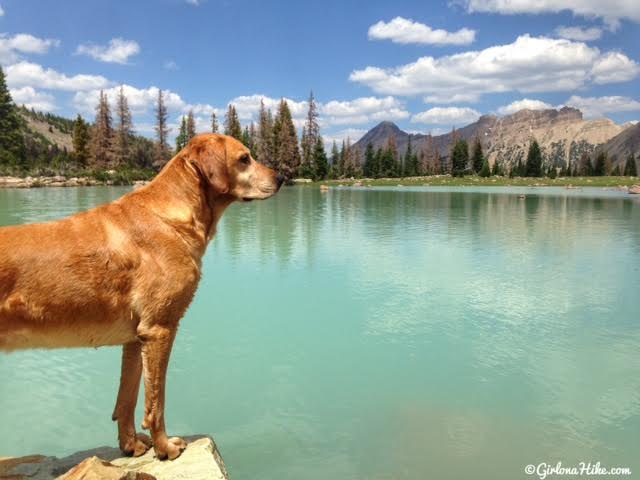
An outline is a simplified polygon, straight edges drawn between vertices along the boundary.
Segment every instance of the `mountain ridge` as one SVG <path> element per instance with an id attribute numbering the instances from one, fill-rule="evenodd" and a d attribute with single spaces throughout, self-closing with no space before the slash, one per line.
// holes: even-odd
<path id="1" fill-rule="evenodd" d="M 578 161 L 583 154 L 594 155 L 597 149 L 629 129 L 634 129 L 627 124 L 618 125 L 606 118 L 585 120 L 580 110 L 570 107 L 558 109 L 534 110 L 520 110 L 509 115 L 499 116 L 489 114 L 483 115 L 475 122 L 442 135 L 412 134 L 405 132 L 392 122 L 386 121 L 375 126 L 353 145 L 363 154 L 369 142 L 376 149 L 385 147 L 389 140 L 393 135 L 400 155 L 404 155 L 410 138 L 413 150 L 418 152 L 426 150 L 429 136 L 434 147 L 443 159 L 447 160 L 454 136 L 471 142 L 474 138 L 479 137 L 485 154 L 492 166 L 497 161 L 504 167 L 510 168 L 520 160 L 524 161 L 532 137 L 537 140 L 547 163 L 561 168 Z M 621 151 L 633 149 L 635 144 L 640 146 L 640 126 L 637 133 L 633 131 L 629 138 L 620 139 Z M 612 161 L 621 162 L 618 154 Z"/>

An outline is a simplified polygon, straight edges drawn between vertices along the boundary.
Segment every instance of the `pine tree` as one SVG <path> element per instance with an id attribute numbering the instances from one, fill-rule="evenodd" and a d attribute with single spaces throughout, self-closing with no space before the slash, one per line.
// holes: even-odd
<path id="1" fill-rule="evenodd" d="M 228 135 L 241 141 L 242 139 L 242 130 L 235 106 L 233 104 L 229 104 L 227 112 L 225 119 L 225 135 Z"/>
<path id="2" fill-rule="evenodd" d="M 89 126 L 79 114 L 78 114 L 74 123 L 72 136 L 73 150 L 73 156 L 78 165 L 82 167 L 86 167 L 89 157 L 89 144 L 91 139 L 90 136 Z"/>
<path id="3" fill-rule="evenodd" d="M 96 117 L 92 133 L 91 152 L 92 161 L 101 168 L 105 168 L 110 164 L 113 157 L 113 137 L 112 120 L 107 96 L 105 92 L 101 90 L 98 104 L 96 108 Z"/>
<path id="4" fill-rule="evenodd" d="M 193 110 L 189 110 L 186 121 L 186 143 L 188 143 L 196 134 L 196 128 L 195 121 L 193 113 Z"/>
<path id="5" fill-rule="evenodd" d="M 180 152 L 187 144 L 187 123 L 184 114 L 181 118 L 181 122 L 179 132 L 175 140 L 176 144 L 176 153 Z"/>
<path id="6" fill-rule="evenodd" d="M 258 118 L 258 125 L 256 137 L 256 157 L 259 162 L 270 167 L 275 167 L 275 161 L 273 151 L 273 121 L 271 112 L 266 109 L 263 100 L 261 100 Z"/>
<path id="7" fill-rule="evenodd" d="M 335 139 L 332 144 L 331 154 L 330 159 L 330 165 L 329 174 L 330 178 L 334 179 L 339 178 L 339 160 L 340 156 L 337 145 Z"/>
<path id="8" fill-rule="evenodd" d="M 633 154 L 631 153 L 630 153 L 627 158 L 624 170 L 624 175 L 627 176 L 637 176 L 637 168 L 635 159 Z"/>
<path id="9" fill-rule="evenodd" d="M 346 142 L 343 148 L 343 166 L 342 173 L 343 177 L 347 178 L 351 178 L 355 177 L 356 170 L 355 166 L 354 157 L 354 152 L 351 143 L 350 138 L 347 138 Z"/>
<path id="10" fill-rule="evenodd" d="M 401 169 L 400 167 L 399 154 L 397 146 L 396 138 L 394 136 L 390 136 L 387 142 L 387 149 L 382 159 L 381 169 L 383 177 L 397 177 L 400 173 Z"/>
<path id="11" fill-rule="evenodd" d="M 578 174 L 573 176 L 579 175 L 584 176 L 588 176 L 592 175 L 592 165 L 589 156 L 586 152 L 583 152 L 578 163 L 576 167 L 576 174 Z"/>
<path id="12" fill-rule="evenodd" d="M 249 126 L 245 125 L 244 129 L 242 130 L 241 141 L 247 148 L 251 149 L 251 136 L 249 130 Z"/>
<path id="13" fill-rule="evenodd" d="M 467 141 L 463 139 L 456 140 L 451 156 L 451 160 L 452 176 L 464 176 L 466 170 L 469 162 L 469 158 L 468 145 Z"/>
<path id="14" fill-rule="evenodd" d="M 607 156 L 605 152 L 600 152 L 596 157 L 595 161 L 593 174 L 596 176 L 603 176 L 606 174 L 606 170 Z"/>
<path id="15" fill-rule="evenodd" d="M 503 175 L 502 169 L 500 163 L 496 157 L 496 160 L 494 161 L 491 174 L 494 176 L 498 176 Z"/>
<path id="16" fill-rule="evenodd" d="M 327 179 L 328 171 L 328 162 L 324 147 L 324 143 L 321 136 L 319 136 L 316 141 L 316 143 L 313 154 L 313 164 L 315 168 L 313 177 L 315 181 Z"/>
<path id="17" fill-rule="evenodd" d="M 211 117 L 211 132 L 214 133 L 218 133 L 219 128 L 216 115 L 215 112 L 212 112 Z"/>
<path id="18" fill-rule="evenodd" d="M 26 159 L 25 141 L 22 129 L 23 124 L 6 84 L 5 75 L 0 66 L 0 165 L 10 165 L 14 166 L 23 165 Z"/>
<path id="19" fill-rule="evenodd" d="M 423 150 L 420 165 L 420 173 L 423 175 L 432 175 L 440 173 L 441 168 L 441 164 L 438 151 L 435 145 L 435 142 L 432 135 L 429 133 L 426 139 L 425 146 Z"/>
<path id="20" fill-rule="evenodd" d="M 472 165 L 472 169 L 474 173 L 478 174 L 484 166 L 485 159 L 484 158 L 483 151 L 479 136 L 476 135 L 473 146 L 473 152 L 471 161 Z"/>
<path id="21" fill-rule="evenodd" d="M 252 120 L 248 129 L 248 143 L 246 144 L 250 151 L 251 155 L 255 158 L 257 154 L 257 146 L 258 138 L 257 129 L 255 124 Z"/>
<path id="22" fill-rule="evenodd" d="M 375 156 L 372 143 L 370 142 L 366 145 L 365 154 L 365 160 L 363 168 L 363 173 L 366 178 L 374 178 L 374 162 Z"/>
<path id="23" fill-rule="evenodd" d="M 374 178 L 382 178 L 383 175 L 382 170 L 384 151 L 380 146 L 376 151 L 376 153 L 374 157 L 374 165 L 373 170 L 374 174 Z"/>
<path id="24" fill-rule="evenodd" d="M 490 168 L 488 160 L 485 158 L 483 161 L 482 167 L 478 173 L 480 177 L 487 177 L 491 176 L 491 168 Z"/>
<path id="25" fill-rule="evenodd" d="M 536 139 L 532 139 L 529 149 L 526 162 L 524 176 L 529 177 L 538 177 L 542 176 L 542 156 L 540 148 Z"/>
<path id="26" fill-rule="evenodd" d="M 352 148 L 353 152 L 353 156 L 352 160 L 353 164 L 353 172 L 355 178 L 362 178 L 363 169 L 363 165 L 361 151 L 356 148 Z"/>
<path id="27" fill-rule="evenodd" d="M 336 171 L 338 178 L 343 178 L 345 174 L 346 166 L 346 143 L 344 139 L 343 139 L 340 150 L 338 162 Z"/>
<path id="28" fill-rule="evenodd" d="M 126 164 L 130 159 L 132 139 L 134 133 L 131 112 L 129 108 L 127 99 L 122 84 L 118 92 L 117 105 L 117 111 L 118 121 L 115 134 L 115 156 L 116 164 L 121 165 Z"/>
<path id="29" fill-rule="evenodd" d="M 293 179 L 298 172 L 300 164 L 300 156 L 297 133 L 294 125 L 289 107 L 285 99 L 281 99 L 276 117 L 274 121 L 273 133 L 275 166 L 279 173 L 289 180 Z"/>
<path id="30" fill-rule="evenodd" d="M 409 136 L 408 139 L 407 149 L 406 150 L 403 163 L 403 171 L 402 175 L 406 177 L 410 177 L 418 175 L 418 160 L 417 156 L 414 152 L 412 146 L 411 136 Z"/>
<path id="31" fill-rule="evenodd" d="M 320 134 L 320 129 L 318 121 L 318 108 L 311 90 L 308 101 L 308 109 L 307 118 L 303 130 L 301 145 L 302 150 L 301 169 L 301 176 L 305 177 L 310 175 L 315 169 L 312 164 L 314 156 L 315 147 Z"/>
<path id="32" fill-rule="evenodd" d="M 615 168 L 613 168 L 610 174 L 612 176 L 620 176 L 621 174 L 620 170 L 620 166 L 618 165 L 616 165 Z"/>
<path id="33" fill-rule="evenodd" d="M 167 141 L 168 139 L 169 130 L 167 124 L 167 109 L 165 105 L 163 91 L 159 89 L 156 107 L 156 124 L 155 129 L 157 137 L 156 147 L 155 162 L 156 165 L 164 165 L 169 160 L 170 154 L 170 148 Z"/>

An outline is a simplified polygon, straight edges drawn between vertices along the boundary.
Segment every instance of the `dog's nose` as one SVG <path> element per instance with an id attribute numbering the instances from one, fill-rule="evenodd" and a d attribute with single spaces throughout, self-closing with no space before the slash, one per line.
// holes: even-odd
<path id="1" fill-rule="evenodd" d="M 279 189 L 284 182 L 285 180 L 285 178 L 283 175 L 279 174 L 278 174 L 276 178 L 277 184 Z"/>

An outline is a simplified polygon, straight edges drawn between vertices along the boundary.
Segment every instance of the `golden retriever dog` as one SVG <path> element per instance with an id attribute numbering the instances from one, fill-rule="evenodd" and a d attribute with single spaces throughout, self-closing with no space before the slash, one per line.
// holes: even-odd
<path id="1" fill-rule="evenodd" d="M 198 135 L 162 169 L 153 181 L 111 203 L 53 222 L 0 228 L 0 350 L 7 351 L 30 348 L 90 347 L 123 345 L 120 386 L 112 419 L 118 423 L 119 446 L 125 454 L 140 456 L 153 445 L 158 458 L 176 459 L 187 445 L 182 438 L 166 436 L 164 419 L 165 382 L 170 353 L 180 320 L 192 300 L 200 278 L 202 257 L 224 211 L 232 202 L 268 198 L 275 194 L 283 183 L 283 177 L 255 161 L 246 147 L 231 137 L 215 134 Z M 135 431 L 134 413 L 142 374 L 144 379 L 145 405 L 142 427 L 150 430 L 151 438 Z"/>

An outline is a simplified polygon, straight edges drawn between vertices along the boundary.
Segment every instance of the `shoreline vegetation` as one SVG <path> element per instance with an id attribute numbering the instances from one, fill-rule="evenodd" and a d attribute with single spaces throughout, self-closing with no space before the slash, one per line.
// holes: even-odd
<path id="1" fill-rule="evenodd" d="M 352 178 L 315 181 L 303 178 L 294 179 L 293 184 L 319 188 L 346 186 L 351 187 L 439 186 L 463 187 L 467 186 L 480 187 L 486 186 L 515 187 L 564 187 L 568 188 L 599 187 L 617 188 L 625 191 L 635 185 L 640 185 L 640 177 L 630 176 L 558 177 L 554 178 L 540 177 L 508 177 L 504 176 L 483 177 L 471 175 L 460 177 L 449 175 L 382 178 Z M 0 176 L 0 188 L 76 187 L 81 186 L 139 186 L 148 183 L 156 173 L 152 171 L 119 171 L 111 170 L 100 172 L 85 172 L 77 174 L 46 176 Z"/>
<path id="2" fill-rule="evenodd" d="M 547 187 L 551 186 L 560 187 L 619 187 L 623 189 L 640 184 L 640 177 L 632 176 L 601 176 L 579 177 L 558 177 L 554 178 L 542 177 L 513 177 L 503 176 L 483 177 L 471 175 L 459 177 L 448 175 L 435 175 L 431 176 L 424 176 L 397 178 L 373 178 L 351 179 L 328 180 L 316 182 L 303 181 L 298 183 L 313 185 L 369 187 L 383 186 L 387 187 L 400 186 L 455 186 L 459 187 L 470 186 L 507 186 L 520 187 L 524 186 L 535 187 Z"/>

